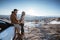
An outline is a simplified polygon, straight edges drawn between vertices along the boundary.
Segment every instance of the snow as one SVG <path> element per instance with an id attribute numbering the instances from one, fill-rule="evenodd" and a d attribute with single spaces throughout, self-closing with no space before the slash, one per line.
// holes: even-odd
<path id="1" fill-rule="evenodd" d="M 41 25 L 41 23 L 34 24 L 36 23 L 32 22 L 25 22 L 24 26 L 31 28 L 34 27 L 40 27 Z"/>
<path id="2" fill-rule="evenodd" d="M 47 24 L 60 24 L 60 21 L 54 21 L 56 20 L 52 21 L 49 23 Z"/>
<path id="3" fill-rule="evenodd" d="M 5 40 L 12 40 L 12 39 L 14 36 L 14 27 L 10 26 L 12 27 L 7 28 L 7 29 L 0 33 L 0 39 Z"/>

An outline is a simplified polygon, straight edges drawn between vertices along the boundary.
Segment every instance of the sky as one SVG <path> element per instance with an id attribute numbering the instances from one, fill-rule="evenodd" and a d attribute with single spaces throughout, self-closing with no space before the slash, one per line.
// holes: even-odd
<path id="1" fill-rule="evenodd" d="M 0 15 L 10 15 L 12 13 L 10 12 L 14 10 L 12 9 L 18 9 L 18 14 L 21 14 L 23 10 L 24 11 L 26 11 L 24 12 L 28 15 L 37 16 L 60 16 L 60 0 L 0 0 Z"/>

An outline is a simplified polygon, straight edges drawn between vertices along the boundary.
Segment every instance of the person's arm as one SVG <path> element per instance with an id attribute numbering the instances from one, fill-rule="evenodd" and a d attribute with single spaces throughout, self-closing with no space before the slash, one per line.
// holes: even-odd
<path id="1" fill-rule="evenodd" d="M 21 20 L 22 18 L 21 23 L 24 23 L 24 16 L 22 16 Z"/>
<path id="2" fill-rule="evenodd" d="M 14 14 L 13 18 L 15 21 L 15 23 L 19 24 L 19 23 L 15 15 Z"/>

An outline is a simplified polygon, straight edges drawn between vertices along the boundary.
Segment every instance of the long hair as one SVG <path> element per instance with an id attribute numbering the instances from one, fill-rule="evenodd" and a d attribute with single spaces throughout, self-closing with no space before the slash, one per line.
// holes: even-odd
<path id="1" fill-rule="evenodd" d="M 21 21 L 22 21 L 22 17 L 26 14 L 25 13 L 23 10 L 20 20 Z"/>
<path id="2" fill-rule="evenodd" d="M 25 12 L 23 10 L 21 17 L 25 15 Z"/>

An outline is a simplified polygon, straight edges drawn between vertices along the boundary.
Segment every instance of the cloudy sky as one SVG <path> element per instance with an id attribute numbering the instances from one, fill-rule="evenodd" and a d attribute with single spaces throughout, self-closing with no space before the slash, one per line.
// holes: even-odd
<path id="1" fill-rule="evenodd" d="M 60 1 L 58 0 L 0 0 L 0 15 L 10 15 L 12 13 L 10 12 L 14 10 L 12 9 L 18 9 L 18 11 L 19 9 L 18 14 L 21 14 L 22 11 L 25 11 L 26 13 L 26 14 L 34 16 L 60 16 Z"/>

